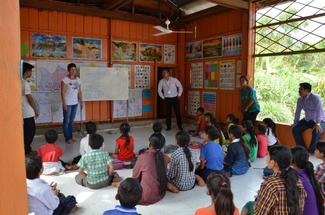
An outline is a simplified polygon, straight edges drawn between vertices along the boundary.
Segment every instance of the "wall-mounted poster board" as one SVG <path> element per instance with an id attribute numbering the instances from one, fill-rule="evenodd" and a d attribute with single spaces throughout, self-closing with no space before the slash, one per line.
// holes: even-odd
<path id="1" fill-rule="evenodd" d="M 83 101 L 94 101 L 117 100 L 127 100 L 129 97 L 128 93 L 129 93 L 128 86 L 129 78 L 127 70 L 119 71 L 114 68 L 104 68 L 80 67 L 81 88 L 83 93 Z"/>

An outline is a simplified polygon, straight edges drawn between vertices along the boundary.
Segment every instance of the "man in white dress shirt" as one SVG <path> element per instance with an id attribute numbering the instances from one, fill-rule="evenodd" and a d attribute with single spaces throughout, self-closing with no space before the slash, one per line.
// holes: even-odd
<path id="1" fill-rule="evenodd" d="M 165 130 L 170 130 L 171 128 L 171 123 L 172 109 L 173 107 L 176 115 L 177 123 L 179 130 L 183 130 L 182 125 L 182 121 L 180 111 L 180 107 L 179 98 L 182 94 L 183 92 L 183 88 L 180 82 L 177 78 L 171 77 L 169 72 L 167 69 L 163 70 L 163 79 L 161 79 L 158 85 L 158 93 L 161 98 L 165 101 L 167 115 L 166 122 L 167 129 Z"/>

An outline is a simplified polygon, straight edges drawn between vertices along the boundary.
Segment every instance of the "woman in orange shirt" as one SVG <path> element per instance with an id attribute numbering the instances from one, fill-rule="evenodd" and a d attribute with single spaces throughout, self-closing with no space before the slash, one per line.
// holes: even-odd
<path id="1" fill-rule="evenodd" d="M 117 139 L 116 140 L 116 148 L 115 152 L 117 156 L 117 159 L 124 162 L 129 162 L 133 160 L 134 158 L 134 138 L 131 136 L 129 134 L 131 128 L 129 124 L 127 123 L 122 123 L 120 126 L 120 130 L 121 136 Z"/>
<path id="2" fill-rule="evenodd" d="M 229 178 L 222 174 L 212 173 L 208 177 L 207 181 L 208 195 L 210 195 L 212 200 L 211 205 L 205 208 L 201 208 L 196 211 L 195 215 L 230 215 L 239 215 L 239 211 L 235 206 L 233 200 L 233 194 L 230 187 L 230 182 Z"/>

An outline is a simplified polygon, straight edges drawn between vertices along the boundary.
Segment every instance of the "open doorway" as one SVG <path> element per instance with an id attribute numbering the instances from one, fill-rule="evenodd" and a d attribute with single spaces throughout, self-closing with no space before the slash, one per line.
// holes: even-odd
<path id="1" fill-rule="evenodd" d="M 166 118 L 166 110 L 164 102 L 160 97 L 158 94 L 157 99 L 157 117 L 158 119 L 162 119 Z M 162 72 L 166 69 L 170 71 L 170 75 L 173 76 L 174 74 L 174 70 L 173 68 L 163 67 L 158 67 L 157 76 L 157 90 L 158 88 L 159 81 L 163 78 Z"/>

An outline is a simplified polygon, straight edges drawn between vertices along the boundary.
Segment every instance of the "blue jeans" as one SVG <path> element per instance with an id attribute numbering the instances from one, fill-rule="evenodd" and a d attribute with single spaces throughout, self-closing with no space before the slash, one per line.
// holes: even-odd
<path id="1" fill-rule="evenodd" d="M 74 105 L 67 105 L 67 111 L 63 110 L 63 127 L 65 140 L 67 141 L 72 139 L 72 135 L 73 129 L 72 130 L 73 121 L 74 121 L 77 110 L 78 104 Z"/>
<path id="2" fill-rule="evenodd" d="M 292 131 L 295 141 L 297 145 L 300 145 L 305 147 L 304 142 L 302 137 L 302 133 L 306 130 L 310 128 L 312 129 L 315 125 L 316 123 L 313 121 L 306 121 L 305 119 L 301 119 L 297 124 L 293 126 Z M 321 132 L 316 132 L 316 130 L 313 130 L 312 134 L 312 138 L 310 146 L 308 150 L 310 153 L 314 153 L 314 152 L 316 149 L 317 142 L 318 142 L 322 134 L 322 130 Z M 325 126 L 325 122 L 322 121 L 321 123 L 321 127 L 324 132 Z"/>

